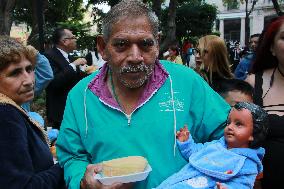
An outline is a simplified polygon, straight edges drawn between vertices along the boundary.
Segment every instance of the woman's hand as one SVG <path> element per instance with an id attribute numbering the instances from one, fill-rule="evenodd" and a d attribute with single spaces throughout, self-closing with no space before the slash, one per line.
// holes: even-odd
<path id="1" fill-rule="evenodd" d="M 84 176 L 81 181 L 80 185 L 80 189 L 131 189 L 133 185 L 133 183 L 129 183 L 125 184 L 121 183 L 115 183 L 109 186 L 104 185 L 99 182 L 99 181 L 94 179 L 94 175 L 102 171 L 102 165 L 100 164 L 89 164 L 86 169 Z"/>

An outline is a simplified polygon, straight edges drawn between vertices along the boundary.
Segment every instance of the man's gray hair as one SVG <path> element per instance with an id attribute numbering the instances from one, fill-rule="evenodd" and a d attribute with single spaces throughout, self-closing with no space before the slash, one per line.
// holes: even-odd
<path id="1" fill-rule="evenodd" d="M 109 38 L 111 34 L 113 25 L 123 18 L 133 18 L 142 16 L 146 16 L 148 19 L 152 28 L 152 31 L 155 38 L 159 37 L 158 36 L 159 26 L 159 22 L 157 17 L 153 11 L 146 5 L 139 0 L 122 0 L 122 1 L 115 5 L 107 14 L 104 18 L 103 21 L 102 28 L 104 40 L 108 41 Z"/>

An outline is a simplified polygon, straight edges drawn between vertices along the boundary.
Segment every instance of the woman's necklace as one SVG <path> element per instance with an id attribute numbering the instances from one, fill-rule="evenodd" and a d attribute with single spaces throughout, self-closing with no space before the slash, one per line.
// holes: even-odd
<path id="1" fill-rule="evenodd" d="M 284 77 L 284 73 L 282 73 L 279 67 L 279 65 L 277 68 L 282 77 Z"/>
<path id="2" fill-rule="evenodd" d="M 274 80 L 274 76 L 276 69 L 277 68 L 278 68 L 278 71 L 279 69 L 279 67 L 276 67 L 275 67 L 271 76 L 270 80 L 270 84 L 268 89 L 262 98 L 263 99 L 264 99 L 270 90 L 273 84 Z M 282 76 L 283 76 L 281 72 L 280 71 L 278 72 L 280 72 Z"/>
<path id="3" fill-rule="evenodd" d="M 120 108 L 122 109 L 122 108 L 119 101 L 118 96 L 116 94 L 113 81 L 112 72 L 111 70 L 109 71 L 110 81 L 112 92 L 113 95 Z"/>
<path id="4" fill-rule="evenodd" d="M 118 97 L 115 91 L 114 83 L 113 82 L 112 71 L 110 70 L 109 72 L 111 85 L 112 93 L 115 99 L 118 104 L 118 105 L 123 112 L 125 112 L 125 111 L 121 103 L 120 102 Z"/>

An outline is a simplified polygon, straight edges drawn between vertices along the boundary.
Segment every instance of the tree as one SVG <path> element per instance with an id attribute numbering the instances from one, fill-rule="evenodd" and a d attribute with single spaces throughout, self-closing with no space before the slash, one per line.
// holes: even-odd
<path id="1" fill-rule="evenodd" d="M 194 3 L 190 2 L 185 4 L 181 6 L 177 9 L 177 15 L 176 22 L 178 30 L 177 31 L 177 37 L 180 41 L 183 38 L 187 38 L 190 36 L 202 36 L 211 33 L 214 22 L 216 18 L 217 12 L 217 7 L 204 3 Z"/>
<path id="2" fill-rule="evenodd" d="M 12 14 L 16 4 L 16 0 L 0 0 L 0 34 L 3 35 L 9 35 L 10 33 L 11 28 L 12 24 Z"/>
<path id="3" fill-rule="evenodd" d="M 177 0 L 170 0 L 168 11 L 167 22 L 167 28 L 165 38 L 161 44 L 160 47 L 160 52 L 163 52 L 166 48 L 167 50 L 168 46 L 174 43 L 176 43 L 176 25 L 175 21 L 176 17 L 176 12 L 177 4 L 178 4 Z"/>
<path id="4" fill-rule="evenodd" d="M 45 31 L 53 31 L 47 28 L 54 28 L 58 26 L 58 23 L 68 21 L 66 22 L 72 21 L 77 22 L 82 21 L 85 10 L 83 6 L 83 0 L 42 0 L 44 9 L 45 27 Z M 39 17 L 37 13 L 38 7 L 37 9 L 37 4 L 38 0 L 27 0 L 23 1 L 17 1 L 16 7 L 14 11 L 14 20 L 17 22 L 25 22 L 31 29 L 31 33 L 28 40 L 28 43 L 38 47 L 38 37 L 39 39 L 38 30 L 38 19 Z"/>
<path id="5" fill-rule="evenodd" d="M 248 45 L 249 35 L 250 35 L 249 32 L 249 17 L 250 15 L 253 11 L 255 6 L 258 1 L 259 0 L 239 0 L 239 2 L 243 4 L 244 2 L 245 4 L 245 44 Z M 229 3 L 233 3 L 233 1 L 238 1 L 236 0 L 223 0 L 223 2 L 225 6 L 229 4 Z M 250 9 L 248 6 L 249 2 L 252 2 Z"/>
<path id="6" fill-rule="evenodd" d="M 278 0 L 272 0 L 273 5 L 276 12 L 278 16 L 280 16 L 284 15 L 283 11 L 282 11 L 278 2 Z"/>
<path id="7" fill-rule="evenodd" d="M 168 30 L 169 26 L 168 21 L 169 15 L 170 7 L 162 12 L 161 21 L 161 25 L 162 33 L 166 34 L 166 36 L 162 36 L 162 44 L 160 49 L 162 53 L 167 47 L 173 43 L 176 44 L 181 41 L 185 38 L 193 38 L 190 36 L 200 36 L 211 33 L 214 21 L 215 21 L 217 12 L 217 7 L 202 2 L 198 0 L 192 0 L 190 1 L 179 1 L 176 11 L 176 16 L 175 20 L 176 26 L 175 35 L 173 35 L 172 30 Z M 170 35 L 167 34 L 171 33 Z M 168 38 L 171 37 L 171 39 Z"/>

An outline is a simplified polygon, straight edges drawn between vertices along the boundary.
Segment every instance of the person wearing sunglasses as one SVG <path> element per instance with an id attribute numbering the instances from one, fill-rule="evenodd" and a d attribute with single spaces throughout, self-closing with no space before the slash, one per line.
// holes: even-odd
<path id="1" fill-rule="evenodd" d="M 54 75 L 54 79 L 50 83 L 47 88 L 46 104 L 47 106 L 47 118 L 50 125 L 54 128 L 59 129 L 62 120 L 65 104 L 67 97 L 68 92 L 74 87 L 77 82 L 87 75 L 81 68 L 81 67 L 86 65 L 87 62 L 85 58 L 78 58 L 74 61 L 70 60 L 68 54 L 72 52 L 78 48 L 76 43 L 77 39 L 69 29 L 59 28 L 54 31 L 52 39 L 53 39 L 54 47 L 46 52 L 45 54 L 49 61 L 53 71 Z"/>
<path id="2" fill-rule="evenodd" d="M 197 48 L 195 50 L 195 59 L 197 67 L 196 70 L 209 84 L 215 91 L 218 87 L 219 82 L 220 83 L 225 79 L 232 79 L 233 75 L 230 69 L 227 50 L 226 47 L 224 40 L 217 36 L 213 35 L 207 35 L 199 39 Z"/>

